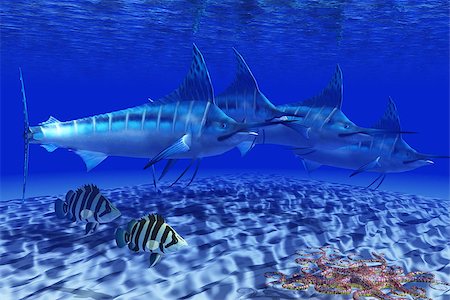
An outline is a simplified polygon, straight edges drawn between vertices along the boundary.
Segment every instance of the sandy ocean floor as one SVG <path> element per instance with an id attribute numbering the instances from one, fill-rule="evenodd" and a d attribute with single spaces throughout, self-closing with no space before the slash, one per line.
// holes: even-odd
<path id="1" fill-rule="evenodd" d="M 279 175 L 242 174 L 197 179 L 188 189 L 182 184 L 172 188 L 165 188 L 158 194 L 150 184 L 101 191 L 122 211 L 122 215 L 116 222 L 101 225 L 96 233 L 88 236 L 84 236 L 84 224 L 57 219 L 54 212 L 54 200 L 64 195 L 29 198 L 22 207 L 20 200 L 0 201 L 0 287 L 1 299 L 204 299 L 351 299 L 351 296 L 335 296 L 320 294 L 311 289 L 302 292 L 285 290 L 279 287 L 266 287 L 264 273 L 274 271 L 295 272 L 299 266 L 294 262 L 296 250 L 331 245 L 343 252 L 352 251 L 369 258 L 371 252 L 384 253 L 389 263 L 403 267 L 406 272 L 425 271 L 433 273 L 437 279 L 450 282 L 450 201 L 404 194 L 371 190 L 352 186 L 297 179 Z M 166 255 L 156 267 L 149 269 L 149 253 L 132 253 L 126 248 L 119 249 L 114 242 L 114 231 L 118 225 L 124 226 L 131 218 L 138 218 L 149 213 L 159 213 L 182 236 L 188 241 L 189 246 L 175 253 Z M 427 295 L 433 299 L 450 299 L 450 293 L 428 288 Z"/>

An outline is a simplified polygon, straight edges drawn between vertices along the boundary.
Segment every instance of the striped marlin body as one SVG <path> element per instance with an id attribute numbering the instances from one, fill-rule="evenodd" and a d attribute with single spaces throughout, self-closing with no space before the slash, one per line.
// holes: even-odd
<path id="1" fill-rule="evenodd" d="M 194 159 L 221 154 L 231 149 L 242 142 L 253 141 L 256 133 L 249 131 L 247 125 L 240 124 L 229 117 L 216 106 L 214 102 L 213 91 L 208 71 L 202 55 L 194 44 L 193 55 L 193 60 L 189 71 L 184 81 L 177 90 L 157 101 L 127 109 L 80 119 L 62 122 L 53 117 L 38 126 L 29 127 L 26 108 L 26 99 L 21 75 L 25 120 L 25 153 L 24 176 L 24 193 L 28 167 L 28 143 L 40 144 L 50 152 L 58 148 L 67 148 L 74 151 L 82 157 L 89 171 L 109 156 L 119 156 L 153 158 L 150 162 L 149 166 L 163 159 L 189 158 Z M 226 140 L 218 140 L 222 136 L 227 136 Z"/>
<path id="2" fill-rule="evenodd" d="M 296 150 L 295 153 L 302 158 L 308 171 L 311 171 L 323 165 L 355 170 L 350 176 L 353 176 L 363 172 L 376 172 L 381 174 L 368 186 L 374 185 L 378 181 L 377 189 L 384 180 L 386 173 L 403 172 L 415 169 L 424 166 L 433 164 L 432 158 L 449 158 L 445 156 L 428 155 L 419 153 L 408 145 L 403 139 L 400 134 L 385 134 L 379 135 L 369 142 L 364 142 L 354 145 L 350 145 L 331 150 L 329 149 L 318 149 L 312 152 L 303 150 Z M 384 114 L 373 128 L 396 132 L 401 130 L 399 119 L 395 103 L 390 98 Z"/>
<path id="3" fill-rule="evenodd" d="M 101 193 L 97 186 L 90 184 L 92 185 L 86 185 L 79 188 L 75 191 L 70 190 L 65 197 L 65 201 L 58 199 L 55 202 L 55 212 L 58 218 L 67 218 L 74 222 L 77 221 L 86 221 L 86 235 L 97 230 L 99 224 L 107 223 L 113 221 L 121 215 L 120 211 L 104 196 Z"/>
<path id="4" fill-rule="evenodd" d="M 163 217 L 157 214 L 150 214 L 138 220 L 133 220 L 129 222 L 126 231 L 120 228 L 116 229 L 116 244 L 121 248 L 127 245 L 131 251 L 137 252 L 142 251 L 151 253 L 150 258 L 150 267 L 152 267 L 158 263 L 164 254 L 174 252 L 183 247 L 187 246 L 188 244 L 171 226 L 166 223 Z"/>

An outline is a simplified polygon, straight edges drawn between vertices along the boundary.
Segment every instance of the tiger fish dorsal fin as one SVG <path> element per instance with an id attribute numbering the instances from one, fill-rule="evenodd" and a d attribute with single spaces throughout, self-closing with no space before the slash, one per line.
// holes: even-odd
<path id="1" fill-rule="evenodd" d="M 165 223 L 165 221 L 164 217 L 158 214 L 153 214 L 155 217 L 156 221 L 161 220 L 162 223 Z"/>

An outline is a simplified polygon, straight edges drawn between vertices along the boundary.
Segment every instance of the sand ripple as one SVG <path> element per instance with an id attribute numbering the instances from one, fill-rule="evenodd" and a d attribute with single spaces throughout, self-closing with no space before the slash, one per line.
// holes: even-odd
<path id="1" fill-rule="evenodd" d="M 448 209 L 450 201 L 364 189 L 357 187 L 296 179 L 275 175 L 240 174 L 231 176 L 219 176 L 201 179 L 188 188 L 176 187 L 156 194 L 151 185 L 119 188 L 104 191 L 122 212 L 122 217 L 114 223 L 101 226 L 96 234 L 85 237 L 83 225 L 57 219 L 53 211 L 54 196 L 28 199 L 23 207 L 18 200 L 0 202 L 1 239 L 0 244 L 0 290 L 3 297 L 14 299 L 60 299 L 75 298 L 108 299 L 187 299 L 244 299 L 249 298 L 272 299 L 325 299 L 320 295 L 311 291 L 295 292 L 266 288 L 264 273 L 276 270 L 287 272 L 295 270 L 294 251 L 310 246 L 332 245 L 343 251 L 356 251 L 368 257 L 370 252 L 384 253 L 388 261 L 411 271 L 421 270 L 434 273 L 439 280 L 450 281 L 450 219 Z M 115 246 L 113 233 L 116 227 L 150 212 L 160 213 L 191 245 L 175 254 L 168 255 L 153 269 L 148 269 L 148 254 L 135 254 Z M 442 292 L 429 289 L 429 297 L 450 297 Z"/>

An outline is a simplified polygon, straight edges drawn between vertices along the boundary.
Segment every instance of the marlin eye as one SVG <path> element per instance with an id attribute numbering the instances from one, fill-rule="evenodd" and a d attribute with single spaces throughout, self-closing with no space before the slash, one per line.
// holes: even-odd
<path id="1" fill-rule="evenodd" d="M 348 129 L 350 127 L 347 123 L 344 127 L 346 129 Z"/>
<path id="2" fill-rule="evenodd" d="M 221 123 L 220 127 L 221 125 L 221 129 L 222 127 L 223 129 L 227 128 L 227 124 L 225 123 Z"/>

